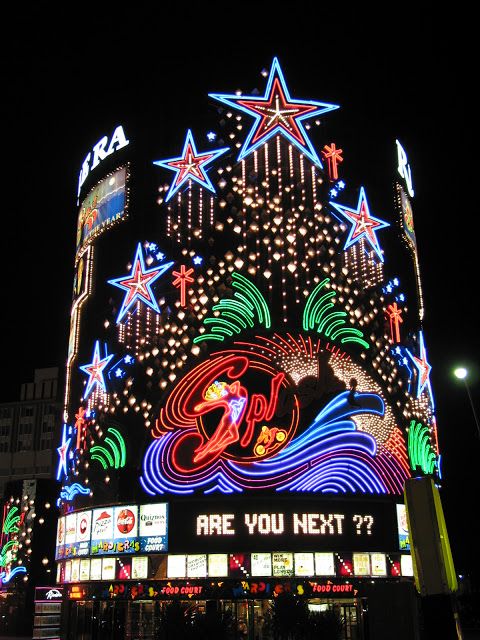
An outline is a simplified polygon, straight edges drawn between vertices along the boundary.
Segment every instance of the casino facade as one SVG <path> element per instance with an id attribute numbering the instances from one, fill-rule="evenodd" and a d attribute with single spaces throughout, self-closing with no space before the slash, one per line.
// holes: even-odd
<path id="1" fill-rule="evenodd" d="M 79 176 L 75 272 L 67 365 L 64 425 L 58 449 L 57 478 L 61 484 L 56 545 L 57 585 L 63 589 L 62 638 L 156 638 L 173 601 L 195 616 L 231 613 L 231 637 L 269 638 L 275 607 L 285 594 L 304 603 L 310 613 L 333 609 L 344 619 L 344 638 L 375 638 L 387 610 L 393 637 L 410 637 L 407 626 L 415 611 L 412 564 L 403 495 L 405 481 L 417 473 L 439 477 L 439 451 L 425 340 L 422 329 L 423 305 L 412 211 L 413 185 L 408 159 L 401 144 L 392 142 L 393 195 L 386 203 L 355 179 L 346 180 L 348 153 L 333 143 L 338 105 L 293 97 L 279 61 L 275 58 L 259 92 L 209 94 L 216 109 L 208 134 L 185 127 L 172 136 L 177 146 L 167 151 L 150 139 L 144 147 L 127 125 L 113 127 L 87 154 Z"/>

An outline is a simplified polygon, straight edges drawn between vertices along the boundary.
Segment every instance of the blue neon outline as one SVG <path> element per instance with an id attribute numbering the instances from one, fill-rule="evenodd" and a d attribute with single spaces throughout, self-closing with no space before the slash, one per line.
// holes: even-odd
<path id="1" fill-rule="evenodd" d="M 75 484 L 64 486 L 60 493 L 60 498 L 65 501 L 72 501 L 76 494 L 89 495 L 90 493 L 90 488 L 84 486 L 78 483 L 73 483 Z"/>
<path id="2" fill-rule="evenodd" d="M 85 399 L 89 396 L 95 385 L 100 385 L 105 393 L 107 392 L 106 387 L 104 375 L 103 371 L 114 356 L 114 354 L 107 355 L 107 350 L 105 344 L 105 351 L 106 355 L 104 359 L 100 359 L 99 346 L 99 339 L 95 343 L 93 358 L 91 362 L 81 366 L 78 368 L 89 376 L 89 378 L 85 392 L 84 397 Z M 98 358 L 98 364 L 104 363 L 100 371 L 101 380 L 92 380 L 93 376 L 87 369 L 93 364 L 96 358 Z"/>
<path id="3" fill-rule="evenodd" d="M 337 214 L 332 210 L 333 215 L 343 223 L 345 217 L 347 222 L 351 225 L 347 239 L 344 248 L 346 250 L 364 237 L 367 242 L 375 251 L 381 262 L 385 262 L 376 234 L 379 230 L 390 226 L 391 224 L 372 215 L 371 214 L 364 187 L 361 186 L 356 211 L 350 207 L 342 205 L 329 200 L 329 204 L 335 208 L 344 218 L 339 218 Z M 376 242 L 373 244 L 366 232 L 362 231 L 355 239 L 351 239 L 357 224 L 357 221 L 351 219 L 347 212 L 352 213 L 356 215 L 360 214 L 362 202 L 364 202 L 370 219 L 381 224 L 372 231 Z"/>
<path id="4" fill-rule="evenodd" d="M 57 481 L 61 479 L 62 473 L 66 476 L 68 476 L 67 465 L 67 454 L 70 447 L 71 442 L 72 438 L 66 438 L 67 433 L 66 430 L 67 426 L 65 422 L 63 425 L 62 440 L 60 447 L 57 448 L 57 451 L 59 458 L 56 477 Z M 60 451 L 65 444 L 67 444 L 67 447 L 65 451 L 65 457 L 62 463 L 62 457 Z"/>
<path id="5" fill-rule="evenodd" d="M 0 580 L 2 584 L 7 584 L 14 578 L 16 574 L 23 573 L 27 573 L 27 570 L 25 566 L 21 565 L 14 568 L 10 573 L 8 579 L 5 579 L 6 573 L 4 572 L 0 573 Z"/>
<path id="6" fill-rule="evenodd" d="M 122 306 L 116 320 L 116 324 L 119 324 L 131 307 L 136 303 L 137 299 L 145 303 L 157 313 L 161 312 L 153 292 L 151 288 L 154 282 L 170 268 L 174 263 L 173 261 L 157 266 L 147 270 L 144 261 L 141 243 L 139 241 L 136 251 L 130 274 L 116 278 L 107 280 L 108 283 L 126 291 L 128 296 L 130 288 L 120 283 L 129 277 L 133 277 L 137 263 L 139 261 L 142 274 L 147 275 L 158 272 L 156 276 L 146 283 L 146 287 L 151 297 L 152 302 L 148 300 L 140 293 L 136 292 L 129 304 L 125 306 L 126 295 L 123 301 Z"/>
<path id="7" fill-rule="evenodd" d="M 429 393 L 431 400 L 432 404 L 432 408 L 434 408 L 434 403 L 433 394 L 431 386 L 430 379 L 431 366 L 427 359 L 426 351 L 424 343 L 423 331 L 419 331 L 419 335 L 420 353 L 418 357 L 422 360 L 426 360 L 425 361 L 429 368 L 428 374 L 425 383 L 421 386 L 421 369 L 415 360 L 415 356 L 406 348 L 405 349 L 413 364 L 417 372 L 417 386 L 416 397 L 419 398 L 426 386 Z"/>
<path id="8" fill-rule="evenodd" d="M 175 172 L 175 178 L 165 198 L 165 202 L 168 202 L 175 193 L 189 180 L 193 180 L 201 186 L 205 187 L 213 193 L 217 193 L 205 170 L 207 166 L 215 160 L 221 155 L 230 150 L 229 147 L 198 153 L 196 147 L 191 129 L 188 128 L 181 156 L 163 160 L 153 161 L 153 164 Z M 178 185 L 175 186 L 177 178 L 180 173 L 180 169 L 170 166 L 169 163 L 179 161 L 185 159 L 188 144 L 190 144 L 196 158 L 200 158 L 203 156 L 212 155 L 211 158 L 201 163 L 198 167 L 204 177 L 204 180 L 199 179 L 197 176 L 187 173 Z"/>
<path id="9" fill-rule="evenodd" d="M 212 98 L 221 102 L 226 105 L 242 111 L 255 119 L 251 129 L 238 156 L 238 162 L 261 146 L 272 137 L 281 134 L 286 138 L 315 164 L 323 168 L 321 161 L 314 148 L 303 125 L 302 121 L 339 108 L 339 105 L 308 100 L 292 99 L 289 92 L 278 58 L 274 57 L 264 97 L 213 93 L 207 94 Z M 306 146 L 301 145 L 298 140 L 278 124 L 267 134 L 262 136 L 256 143 L 250 146 L 250 142 L 254 136 L 262 119 L 261 115 L 256 113 L 250 108 L 237 104 L 240 101 L 251 100 L 257 102 L 269 102 L 269 96 L 275 77 L 278 77 L 287 101 L 293 103 L 320 107 L 313 111 L 296 118 L 296 124 L 306 142 Z"/>

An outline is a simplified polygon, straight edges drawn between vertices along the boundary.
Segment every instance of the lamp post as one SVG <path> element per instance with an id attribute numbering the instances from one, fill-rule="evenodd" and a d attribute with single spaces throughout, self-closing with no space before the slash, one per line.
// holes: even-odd
<path id="1" fill-rule="evenodd" d="M 468 383 L 467 384 L 468 370 L 464 367 L 459 367 L 454 370 L 454 374 L 456 378 L 462 380 L 465 386 L 470 403 L 472 411 L 476 425 L 479 437 L 480 437 L 480 426 L 471 395 Z"/>

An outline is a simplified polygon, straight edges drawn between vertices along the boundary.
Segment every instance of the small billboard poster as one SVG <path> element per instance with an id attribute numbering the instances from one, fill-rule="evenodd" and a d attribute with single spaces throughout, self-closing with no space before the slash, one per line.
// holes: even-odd
<path id="1" fill-rule="evenodd" d="M 402 551 L 406 551 L 410 550 L 410 545 L 408 523 L 407 519 L 406 508 L 404 504 L 396 504 L 397 518 L 398 533 L 399 545 L 399 549 Z"/>
<path id="2" fill-rule="evenodd" d="M 157 503 L 155 504 L 149 504 L 141 505 L 139 509 L 139 532 L 140 548 L 141 552 L 166 552 L 168 549 L 168 507 L 167 503 Z"/>

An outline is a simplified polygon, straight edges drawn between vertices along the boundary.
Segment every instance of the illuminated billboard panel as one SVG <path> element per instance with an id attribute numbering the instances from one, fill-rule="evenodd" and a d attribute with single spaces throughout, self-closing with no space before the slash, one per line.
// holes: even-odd
<path id="1" fill-rule="evenodd" d="M 123 166 L 103 179 L 90 191 L 81 204 L 77 224 L 77 253 L 107 228 L 122 218 L 126 212 L 126 191 L 127 169 Z"/>

